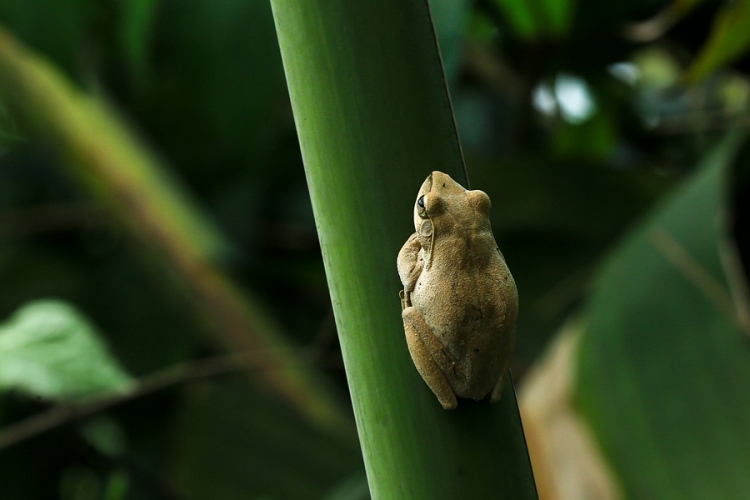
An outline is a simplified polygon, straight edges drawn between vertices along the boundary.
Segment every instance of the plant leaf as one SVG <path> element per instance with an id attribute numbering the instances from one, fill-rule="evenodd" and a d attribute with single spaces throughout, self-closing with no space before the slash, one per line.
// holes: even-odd
<path id="1" fill-rule="evenodd" d="M 617 474 L 627 498 L 743 498 L 750 489 L 750 425 L 750 347 L 740 324 L 730 292 L 728 274 L 736 272 L 723 267 L 719 248 L 728 242 L 723 220 L 727 174 L 740 142 L 738 136 L 730 136 L 706 158 L 698 171 L 623 244 L 604 267 L 590 303 L 587 326 L 580 345 L 576 397 L 583 414 Z"/>
<path id="2" fill-rule="evenodd" d="M 494 4 L 508 17 L 511 26 L 518 36 L 527 39 L 536 39 L 545 37 L 566 35 L 571 23 L 576 0 L 534 0 L 528 1 L 506 0 L 493 0 Z"/>
<path id="3" fill-rule="evenodd" d="M 19 310 L 6 322 L 0 326 L 0 389 L 13 390 L 27 394 L 53 400 L 62 400 L 85 397 L 105 392 L 126 392 L 134 386 L 134 380 L 119 365 L 115 358 L 110 354 L 93 326 L 71 306 L 59 301 L 46 300 L 30 303 Z"/>
<path id="4" fill-rule="evenodd" d="M 119 31 L 120 42 L 127 62 L 136 80 L 141 81 L 146 75 L 148 65 L 147 60 L 148 45 L 150 40 L 156 12 L 159 4 L 156 0 L 119 0 L 121 12 Z"/>
<path id="5" fill-rule="evenodd" d="M 707 40 L 687 72 L 686 81 L 690 83 L 694 83 L 707 76 L 719 68 L 728 64 L 739 58 L 750 46 L 750 2 L 746 0 L 740 0 L 733 2 L 727 2 L 715 16 L 712 28 Z"/>

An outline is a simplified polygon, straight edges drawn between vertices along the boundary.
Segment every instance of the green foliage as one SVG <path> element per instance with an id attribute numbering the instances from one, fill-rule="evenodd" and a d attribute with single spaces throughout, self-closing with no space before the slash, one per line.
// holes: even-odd
<path id="1" fill-rule="evenodd" d="M 750 402 L 745 396 L 750 390 L 750 352 L 747 341 L 747 323 L 743 329 L 737 309 L 743 308 L 745 318 L 750 304 L 733 300 L 730 284 L 741 271 L 721 259 L 720 251 L 732 252 L 726 225 L 727 183 L 741 138 L 733 134 L 708 154 L 694 174 L 640 225 L 604 264 L 587 310 L 587 324 L 581 345 L 577 394 L 582 409 L 616 470 L 628 498 L 742 498 L 750 487 L 748 450 L 750 446 Z"/>
<path id="2" fill-rule="evenodd" d="M 569 28 L 575 7 L 575 0 L 534 0 L 522 2 L 511 0 L 492 0 L 496 5 L 508 16 L 511 26 L 520 37 L 528 39 L 564 36 Z"/>
<path id="3" fill-rule="evenodd" d="M 329 168 L 342 136 L 354 130 L 379 142 L 348 174 L 309 179 L 314 196 L 332 205 L 330 226 L 367 227 L 371 256 L 352 242 L 356 229 L 346 230 L 321 254 L 268 0 L 5 1 L 0 2 L 1 42 L 17 39 L 31 58 L 62 80 L 73 109 L 50 99 L 60 87 L 37 87 L 38 94 L 0 92 L 0 318 L 45 297 L 59 297 L 87 314 L 126 371 L 145 378 L 169 366 L 200 367 L 232 345 L 205 332 L 239 332 L 252 323 L 305 350 L 299 358 L 275 358 L 316 378 L 330 379 L 339 400 L 348 398 L 336 333 L 364 321 L 355 314 L 383 301 L 363 346 L 372 355 L 348 367 L 367 380 L 374 362 L 392 366 L 392 373 L 371 378 L 368 399 L 394 395 L 415 413 L 399 424 L 392 410 L 376 415 L 375 425 L 398 426 L 402 448 L 434 426 L 440 427 L 437 447 L 458 447 L 443 415 L 429 410 L 434 403 L 410 364 L 399 328 L 395 252 L 411 231 L 409 211 L 418 185 L 430 170 L 449 167 L 443 139 L 426 141 L 434 157 L 401 156 L 400 152 L 424 147 L 423 106 L 402 102 L 400 117 L 386 125 L 356 111 L 381 112 L 394 96 L 382 89 L 383 102 L 354 99 L 331 86 L 320 102 L 341 98 L 339 133 L 321 135 L 333 145 L 319 166 Z M 597 0 L 433 0 L 431 4 L 472 187 L 486 191 L 493 200 L 493 227 L 519 287 L 521 305 L 514 371 L 520 381 L 562 323 L 591 297 L 593 315 L 579 375 L 579 403 L 616 476 L 632 497 L 674 496 L 684 488 L 729 497 L 744 479 L 736 476 L 749 420 L 740 390 L 747 370 L 734 365 L 748 352 L 738 332 L 694 286 L 668 249 L 688 249 L 726 296 L 726 277 L 746 282 L 745 270 L 727 274 L 712 252 L 720 244 L 736 244 L 747 269 L 747 161 L 720 145 L 728 129 L 745 126 L 750 96 L 744 2 Z M 355 446 L 337 433 L 326 434 L 291 409 L 267 383 L 249 389 L 243 380 L 274 375 L 263 359 L 245 368 L 254 376 L 205 376 L 102 410 L 93 418 L 69 420 L 0 452 L 0 498 L 176 498 L 194 491 L 218 500 L 240 496 L 361 498 L 365 474 Z M 654 206 L 661 207 L 647 220 L 661 222 L 665 195 L 707 160 L 691 188 L 704 193 L 683 208 L 671 240 L 632 236 L 619 248 L 618 241 Z M 0 433 L 66 407 L 5 389 L 0 396 Z M 358 299 L 344 304 L 352 317 L 334 326 L 329 291 L 358 276 L 367 278 L 348 286 Z M 404 56 L 417 48 L 384 36 L 352 54 L 353 63 L 377 60 L 387 46 Z M 108 171 L 118 176 L 82 175 L 81 158 L 127 158 Z M 584 119 L 569 113 L 570 94 L 556 84 L 565 81 L 596 106 Z M 342 28 L 359 33 L 376 21 L 386 24 L 404 15 L 381 9 Z M 707 223 L 706 213 L 717 206 L 733 220 L 731 233 Z M 388 65 L 390 56 L 379 60 L 395 86 L 413 65 Z M 32 114 L 58 117 L 56 136 L 41 132 Z M 323 258 L 348 263 L 341 276 L 326 280 Z M 55 138 L 81 138 L 85 154 L 71 156 Z M 410 467 L 439 470 L 447 454 L 434 453 Z M 303 389 L 295 395 L 312 409 L 331 406 Z M 200 295 L 192 285 L 206 264 L 220 280 L 204 280 Z M 632 38 L 632 25 L 655 28 L 656 38 Z M 346 76 L 378 82 L 381 75 L 356 68 Z M 600 301 L 617 265 L 616 297 Z M 169 255 L 147 228 L 172 236 Z M 507 447 L 507 441 L 476 438 L 481 446 Z M 467 410 L 459 427 L 478 425 Z M 144 175 L 136 175 L 138 159 L 148 158 Z M 377 227 L 371 214 L 389 213 Z M 353 48 L 344 39 L 330 50 Z M 351 422 L 337 424 L 347 436 Z M 492 471 L 507 465 L 487 462 Z"/>
<path id="4" fill-rule="evenodd" d="M 133 79 L 142 86 L 146 83 L 142 81 L 147 75 L 149 68 L 149 45 L 159 2 L 155 0 L 120 0 L 120 6 L 121 12 L 119 37 L 121 41 L 124 57 L 128 64 Z"/>
<path id="5" fill-rule="evenodd" d="M 732 2 L 726 2 L 715 18 L 708 38 L 686 75 L 687 80 L 692 83 L 696 82 L 728 64 L 735 61 L 748 51 L 750 47 L 750 2 L 746 0 L 740 0 Z"/>
<path id="6" fill-rule="evenodd" d="M 119 365 L 102 342 L 99 335 L 86 319 L 69 305 L 58 301 L 39 301 L 25 306 L 0 326 L 0 390 L 13 390 L 27 395 L 60 401 L 91 396 L 104 393 L 122 393 L 133 389 L 134 381 Z"/>

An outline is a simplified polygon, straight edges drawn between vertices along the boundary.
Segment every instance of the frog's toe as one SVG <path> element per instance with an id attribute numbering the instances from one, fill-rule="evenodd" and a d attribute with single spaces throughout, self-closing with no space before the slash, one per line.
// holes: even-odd
<path id="1" fill-rule="evenodd" d="M 449 398 L 443 397 L 438 397 L 440 403 L 445 410 L 454 410 L 457 406 L 457 398 L 451 393 Z"/>

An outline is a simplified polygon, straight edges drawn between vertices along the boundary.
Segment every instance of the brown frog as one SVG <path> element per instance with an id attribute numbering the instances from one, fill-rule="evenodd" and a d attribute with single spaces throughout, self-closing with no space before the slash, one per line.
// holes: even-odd
<path id="1" fill-rule="evenodd" d="M 492 233 L 489 218 L 490 198 L 482 191 L 465 189 L 445 173 L 435 171 L 430 174 L 420 188 L 414 208 L 415 233 L 411 235 L 399 252 L 397 266 L 404 289 L 401 293 L 402 313 L 408 348 L 418 371 L 445 409 L 454 409 L 457 405 L 457 397 L 481 400 L 489 395 L 492 402 L 499 401 L 515 343 L 515 326 L 518 308 L 517 288 Z"/>

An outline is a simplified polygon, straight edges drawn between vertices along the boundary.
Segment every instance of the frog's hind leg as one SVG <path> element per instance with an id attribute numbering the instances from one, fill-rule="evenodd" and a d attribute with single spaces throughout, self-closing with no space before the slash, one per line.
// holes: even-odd
<path id="1" fill-rule="evenodd" d="M 412 358 L 419 373 L 436 396 L 443 407 L 450 410 L 456 408 L 457 404 L 456 396 L 447 379 L 434 358 L 424 340 L 440 342 L 433 335 L 421 314 L 413 307 L 407 307 L 402 311 L 402 315 L 408 348 Z"/>

